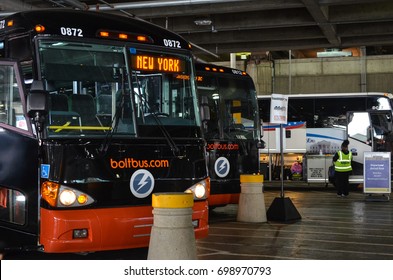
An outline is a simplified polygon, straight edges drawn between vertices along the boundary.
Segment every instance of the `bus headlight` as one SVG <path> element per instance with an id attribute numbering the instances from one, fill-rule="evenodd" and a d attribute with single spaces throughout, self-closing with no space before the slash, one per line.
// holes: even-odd
<path id="1" fill-rule="evenodd" d="M 207 199 L 207 198 L 209 194 L 210 187 L 210 183 L 209 179 L 205 179 L 195 184 L 185 191 L 187 193 L 192 193 L 194 197 L 194 200 L 200 200 Z"/>
<path id="2" fill-rule="evenodd" d="M 206 195 L 206 190 L 204 185 L 198 183 L 198 185 L 197 183 L 194 189 L 194 194 L 196 198 L 201 199 L 205 197 Z"/>
<path id="3" fill-rule="evenodd" d="M 72 188 L 49 181 L 45 181 L 42 185 L 41 190 L 41 195 L 42 199 L 49 203 L 52 207 L 79 207 L 88 205 L 94 202 L 93 198 L 87 194 L 76 189 Z"/>
<path id="4" fill-rule="evenodd" d="M 77 198 L 75 193 L 72 190 L 66 189 L 62 191 L 61 192 L 59 196 L 59 200 L 61 204 L 65 206 L 69 206 L 75 203 L 76 199 Z"/>

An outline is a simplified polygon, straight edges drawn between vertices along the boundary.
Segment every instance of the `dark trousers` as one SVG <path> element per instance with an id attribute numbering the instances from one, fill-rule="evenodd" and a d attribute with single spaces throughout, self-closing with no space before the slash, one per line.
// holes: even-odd
<path id="1" fill-rule="evenodd" d="M 335 183 L 337 190 L 337 194 L 340 195 L 348 195 L 349 193 L 349 178 L 350 172 L 337 172 L 336 170 L 335 175 Z"/>

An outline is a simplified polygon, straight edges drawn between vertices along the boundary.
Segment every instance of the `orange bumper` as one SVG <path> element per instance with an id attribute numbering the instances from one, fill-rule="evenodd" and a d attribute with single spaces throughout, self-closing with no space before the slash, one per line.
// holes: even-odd
<path id="1" fill-rule="evenodd" d="M 144 247 L 148 247 L 151 229 L 153 223 L 152 206 L 135 206 L 133 207 L 109 208 L 100 209 L 66 210 L 50 210 L 41 208 L 40 235 L 40 242 L 44 247 L 44 251 L 54 253 L 77 252 L 88 252 L 125 249 Z M 192 219 L 197 225 L 194 230 L 196 239 L 207 237 L 208 231 L 208 210 L 207 201 L 199 201 L 194 203 Z M 73 233 L 75 229 L 87 229 L 88 233 L 86 238 L 73 238 Z"/>
<path id="2" fill-rule="evenodd" d="M 229 204 L 238 204 L 240 195 L 239 193 L 235 193 L 231 194 L 210 194 L 210 195 L 208 199 L 209 206 L 223 206 Z"/>

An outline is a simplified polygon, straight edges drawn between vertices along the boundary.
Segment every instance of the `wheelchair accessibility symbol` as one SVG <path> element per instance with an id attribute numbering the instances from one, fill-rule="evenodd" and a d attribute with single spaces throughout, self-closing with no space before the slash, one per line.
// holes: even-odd
<path id="1" fill-rule="evenodd" d="M 48 164 L 41 164 L 41 178 L 48 179 L 49 177 L 50 169 L 50 165 Z"/>
<path id="2" fill-rule="evenodd" d="M 151 194 L 154 188 L 154 178 L 153 176 L 148 170 L 144 169 L 139 169 L 131 176 L 130 183 L 130 189 L 133 195 L 138 198 L 144 198 Z"/>

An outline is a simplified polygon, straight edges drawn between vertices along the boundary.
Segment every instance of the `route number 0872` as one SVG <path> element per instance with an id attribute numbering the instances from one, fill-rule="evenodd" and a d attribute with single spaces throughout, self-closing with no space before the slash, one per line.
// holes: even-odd
<path id="1" fill-rule="evenodd" d="M 61 35 L 68 36 L 84 37 L 83 36 L 83 34 L 82 29 L 76 28 L 64 27 L 60 27 Z"/>
<path id="2" fill-rule="evenodd" d="M 167 39 L 164 39 L 163 41 L 165 46 L 167 47 L 180 48 L 181 48 L 181 46 L 180 41 Z"/>

